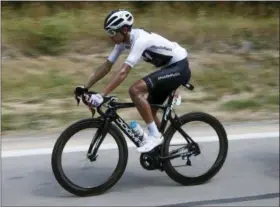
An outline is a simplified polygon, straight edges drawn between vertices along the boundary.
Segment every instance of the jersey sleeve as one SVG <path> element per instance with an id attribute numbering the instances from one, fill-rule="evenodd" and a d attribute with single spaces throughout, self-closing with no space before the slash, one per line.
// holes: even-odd
<path id="1" fill-rule="evenodd" d="M 119 57 L 123 52 L 125 48 L 122 44 L 116 44 L 113 50 L 109 56 L 108 59 L 110 62 L 115 63 Z"/>
<path id="2" fill-rule="evenodd" d="M 146 48 L 148 48 L 150 45 L 150 40 L 145 38 L 138 38 L 137 41 L 135 41 L 134 45 L 133 45 L 127 58 L 125 61 L 125 63 L 129 65 L 133 68 L 139 61 L 141 58 L 142 54 Z"/>

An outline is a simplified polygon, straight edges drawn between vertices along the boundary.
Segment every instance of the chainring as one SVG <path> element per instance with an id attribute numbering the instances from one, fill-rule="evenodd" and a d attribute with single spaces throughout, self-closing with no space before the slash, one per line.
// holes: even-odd
<path id="1" fill-rule="evenodd" d="M 140 156 L 140 163 L 143 168 L 147 170 L 154 170 L 158 169 L 162 171 L 162 164 L 159 158 L 160 152 L 160 146 L 159 146 L 152 151 L 147 153 L 142 153 Z"/>

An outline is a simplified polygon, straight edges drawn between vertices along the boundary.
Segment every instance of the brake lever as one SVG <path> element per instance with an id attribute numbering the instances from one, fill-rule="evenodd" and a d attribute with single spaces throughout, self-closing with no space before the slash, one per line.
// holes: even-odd
<path id="1" fill-rule="evenodd" d="M 75 95 L 75 98 L 77 102 L 77 106 L 78 106 L 82 98 L 82 102 L 83 101 L 85 105 L 87 105 L 84 98 L 83 93 L 81 98 L 79 95 Z"/>
<path id="2" fill-rule="evenodd" d="M 96 110 L 90 107 L 89 107 L 92 114 L 92 117 L 94 117 Z"/>
<path id="3" fill-rule="evenodd" d="M 91 107 L 86 104 L 91 112 L 92 114 L 92 116 L 93 118 L 96 112 L 96 110 L 95 109 Z M 79 105 L 80 101 L 80 100 L 79 96 L 75 96 L 76 102 L 77 100 L 77 105 Z M 84 101 L 84 100 L 83 99 L 83 101 Z"/>
<path id="4" fill-rule="evenodd" d="M 80 101 L 81 100 L 77 97 L 79 96 L 75 96 L 75 98 L 77 102 L 77 107 L 79 105 Z"/>

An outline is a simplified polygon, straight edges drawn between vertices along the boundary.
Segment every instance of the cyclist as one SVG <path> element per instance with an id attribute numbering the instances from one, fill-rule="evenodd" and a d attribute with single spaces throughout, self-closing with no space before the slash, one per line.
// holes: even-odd
<path id="1" fill-rule="evenodd" d="M 110 38 L 115 44 L 114 48 L 103 65 L 93 73 L 90 79 L 84 88 L 86 90 L 93 86 L 96 82 L 103 78 L 109 71 L 118 58 L 125 50 L 129 50 L 129 54 L 123 64 L 100 94 L 92 94 L 87 99 L 88 103 L 97 108 L 103 101 L 103 97 L 111 92 L 125 80 L 129 74 L 130 70 L 134 68 L 141 58 L 145 61 L 154 65 L 158 69 L 132 84 L 129 89 L 129 94 L 137 109 L 147 125 L 148 133 L 143 139 L 143 145 L 136 149 L 140 152 L 149 152 L 163 142 L 163 138 L 158 129 L 160 122 L 156 115 L 157 109 L 151 108 L 149 103 L 160 104 L 164 103 L 171 91 L 178 88 L 180 85 L 185 84 L 189 81 L 191 74 L 187 57 L 187 51 L 175 42 L 170 41 L 158 34 L 150 32 L 140 28 L 132 28 L 134 21 L 133 15 L 127 10 L 120 9 L 113 11 L 106 16 L 104 23 L 104 29 Z M 145 95 L 149 95 L 146 100 Z"/>

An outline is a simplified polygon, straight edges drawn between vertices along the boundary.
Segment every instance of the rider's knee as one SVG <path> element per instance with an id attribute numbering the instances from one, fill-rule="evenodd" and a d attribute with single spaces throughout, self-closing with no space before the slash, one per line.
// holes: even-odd
<path id="1" fill-rule="evenodd" d="M 133 85 L 129 88 L 129 92 L 130 96 L 137 96 L 135 95 L 139 94 L 140 91 L 139 90 L 137 86 L 138 85 Z"/>

